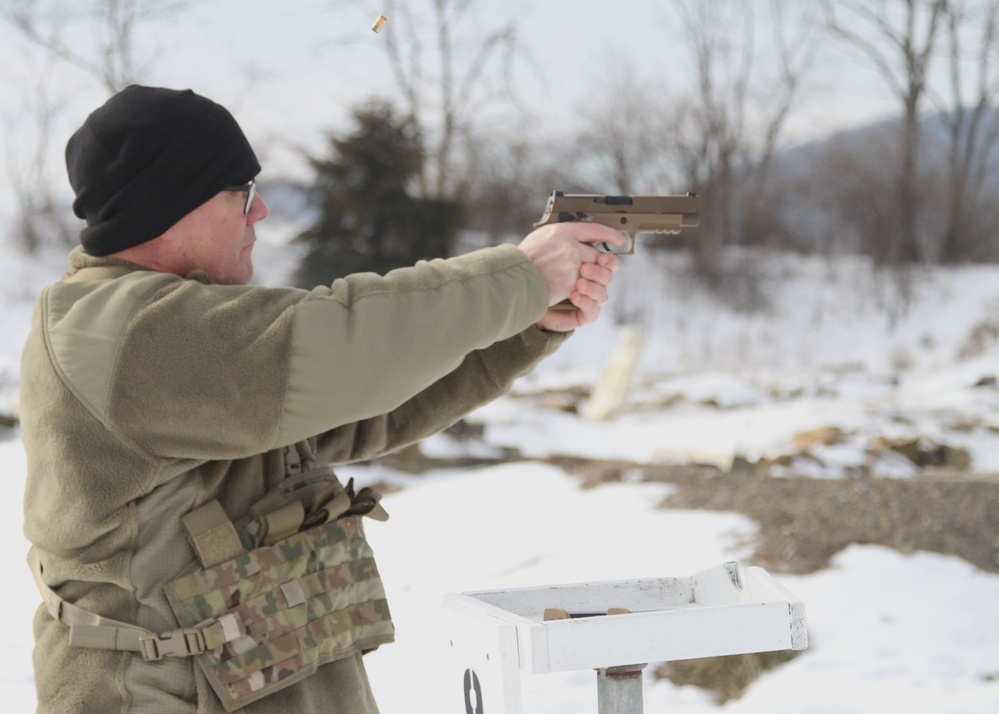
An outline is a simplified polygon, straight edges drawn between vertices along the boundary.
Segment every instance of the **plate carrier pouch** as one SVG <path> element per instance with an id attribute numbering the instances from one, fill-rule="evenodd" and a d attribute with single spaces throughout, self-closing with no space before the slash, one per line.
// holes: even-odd
<path id="1" fill-rule="evenodd" d="M 355 494 L 352 479 L 345 489 L 327 467 L 289 476 L 255 505 L 247 516 L 234 526 L 216 500 L 207 503 L 181 518 L 202 567 L 167 583 L 164 591 L 182 629 L 157 635 L 135 626 L 88 613 L 62 600 L 42 581 L 37 552 L 32 551 L 28 558 L 50 615 L 70 626 L 70 645 L 136 651 L 149 661 L 168 656 L 193 656 L 228 713 L 306 678 L 324 664 L 369 651 L 394 640 L 394 631 L 383 587 L 361 520 L 363 514 L 383 521 L 387 517 L 374 492 L 366 488 Z"/>

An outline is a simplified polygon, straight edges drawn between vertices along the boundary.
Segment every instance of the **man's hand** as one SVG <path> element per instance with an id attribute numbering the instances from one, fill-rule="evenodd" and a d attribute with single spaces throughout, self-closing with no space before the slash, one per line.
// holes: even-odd
<path id="1" fill-rule="evenodd" d="M 617 246 L 624 245 L 625 239 L 620 231 L 597 224 L 574 222 L 567 222 L 543 226 L 530 234 L 519 245 L 545 279 L 549 294 L 549 306 L 555 306 L 567 299 L 571 304 L 570 309 L 550 309 L 537 325 L 544 329 L 560 332 L 572 330 L 596 320 L 608 298 L 608 290 L 614 274 L 620 266 L 617 256 L 597 250 L 592 244 L 606 243 Z"/>

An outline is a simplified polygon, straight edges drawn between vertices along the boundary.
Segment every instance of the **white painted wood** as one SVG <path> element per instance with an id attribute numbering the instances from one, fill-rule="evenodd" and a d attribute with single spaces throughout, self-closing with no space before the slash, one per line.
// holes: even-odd
<path id="1" fill-rule="evenodd" d="M 744 576 L 747 571 L 741 568 L 735 563 L 731 562 L 716 568 L 704 571 L 693 576 L 694 588 L 694 600 L 701 605 L 731 605 L 751 601 L 750 591 L 745 587 Z"/>
<path id="2" fill-rule="evenodd" d="M 608 617 L 588 618 L 548 623 L 546 629 L 547 666 L 543 668 L 532 662 L 521 661 L 521 668 L 533 673 L 592 669 L 648 662 L 670 661 L 790 648 L 787 605 L 779 603 L 717 607 L 692 606 L 680 609 Z"/>
<path id="3" fill-rule="evenodd" d="M 467 711 L 488 713 L 522 714 L 521 676 L 517 648 L 517 627 L 505 618 L 496 617 L 487 612 L 456 607 L 446 607 L 444 614 L 444 625 L 448 635 L 447 646 L 449 654 L 444 672 L 445 711 L 459 714 Z"/>
<path id="4" fill-rule="evenodd" d="M 734 562 L 687 577 L 598 582 L 447 595 L 444 606 L 452 615 L 451 626 L 461 631 L 467 621 L 512 627 L 516 633 L 515 657 L 508 652 L 507 661 L 524 672 L 534 673 L 603 668 L 625 665 L 787 649 L 804 649 L 807 645 L 803 604 L 761 568 L 742 568 Z M 610 608 L 626 608 L 630 614 L 578 616 L 572 619 L 543 621 L 545 608 L 558 607 L 574 614 L 604 613 Z M 463 646 L 482 646 L 474 638 L 465 640 Z"/>
<path id="5" fill-rule="evenodd" d="M 694 599 L 694 580 L 689 577 L 679 578 L 660 578 L 636 580 L 588 582 L 504 590 L 469 592 L 466 596 L 529 620 L 542 620 L 545 608 L 556 606 L 572 612 L 597 611 L 603 612 L 612 607 L 625 607 L 633 611 L 661 609 L 692 603 Z"/>
<path id="6" fill-rule="evenodd" d="M 789 622 L 791 630 L 791 650 L 803 650 L 808 648 L 808 638 L 805 620 L 805 604 L 795 596 L 775 579 L 771 574 L 762 568 L 756 567 L 751 567 L 747 570 L 752 577 L 748 578 L 747 589 L 753 601 L 787 601 L 789 609 Z"/>

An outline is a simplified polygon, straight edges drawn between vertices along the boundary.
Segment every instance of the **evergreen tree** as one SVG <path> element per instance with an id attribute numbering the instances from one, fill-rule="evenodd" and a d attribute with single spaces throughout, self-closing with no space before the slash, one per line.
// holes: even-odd
<path id="1" fill-rule="evenodd" d="M 296 284 L 309 288 L 355 272 L 370 271 L 382 274 L 396 268 L 412 265 L 418 260 L 449 256 L 463 217 L 462 205 L 446 200 L 414 197 L 409 191 L 425 160 L 422 142 L 413 120 L 396 118 L 390 105 L 378 103 L 364 106 L 354 112 L 356 127 L 354 134 L 343 140 L 330 136 L 331 158 L 311 161 L 317 176 L 311 199 L 318 210 L 317 222 L 294 239 L 306 246 L 306 253 L 296 273 Z"/>

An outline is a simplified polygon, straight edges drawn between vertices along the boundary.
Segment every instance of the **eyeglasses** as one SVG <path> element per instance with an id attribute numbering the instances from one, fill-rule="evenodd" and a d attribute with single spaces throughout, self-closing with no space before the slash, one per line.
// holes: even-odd
<path id="1" fill-rule="evenodd" d="M 222 189 L 223 192 L 245 192 L 247 195 L 243 211 L 243 215 L 248 215 L 251 209 L 255 196 L 256 181 L 253 179 L 246 183 L 227 187 Z"/>

